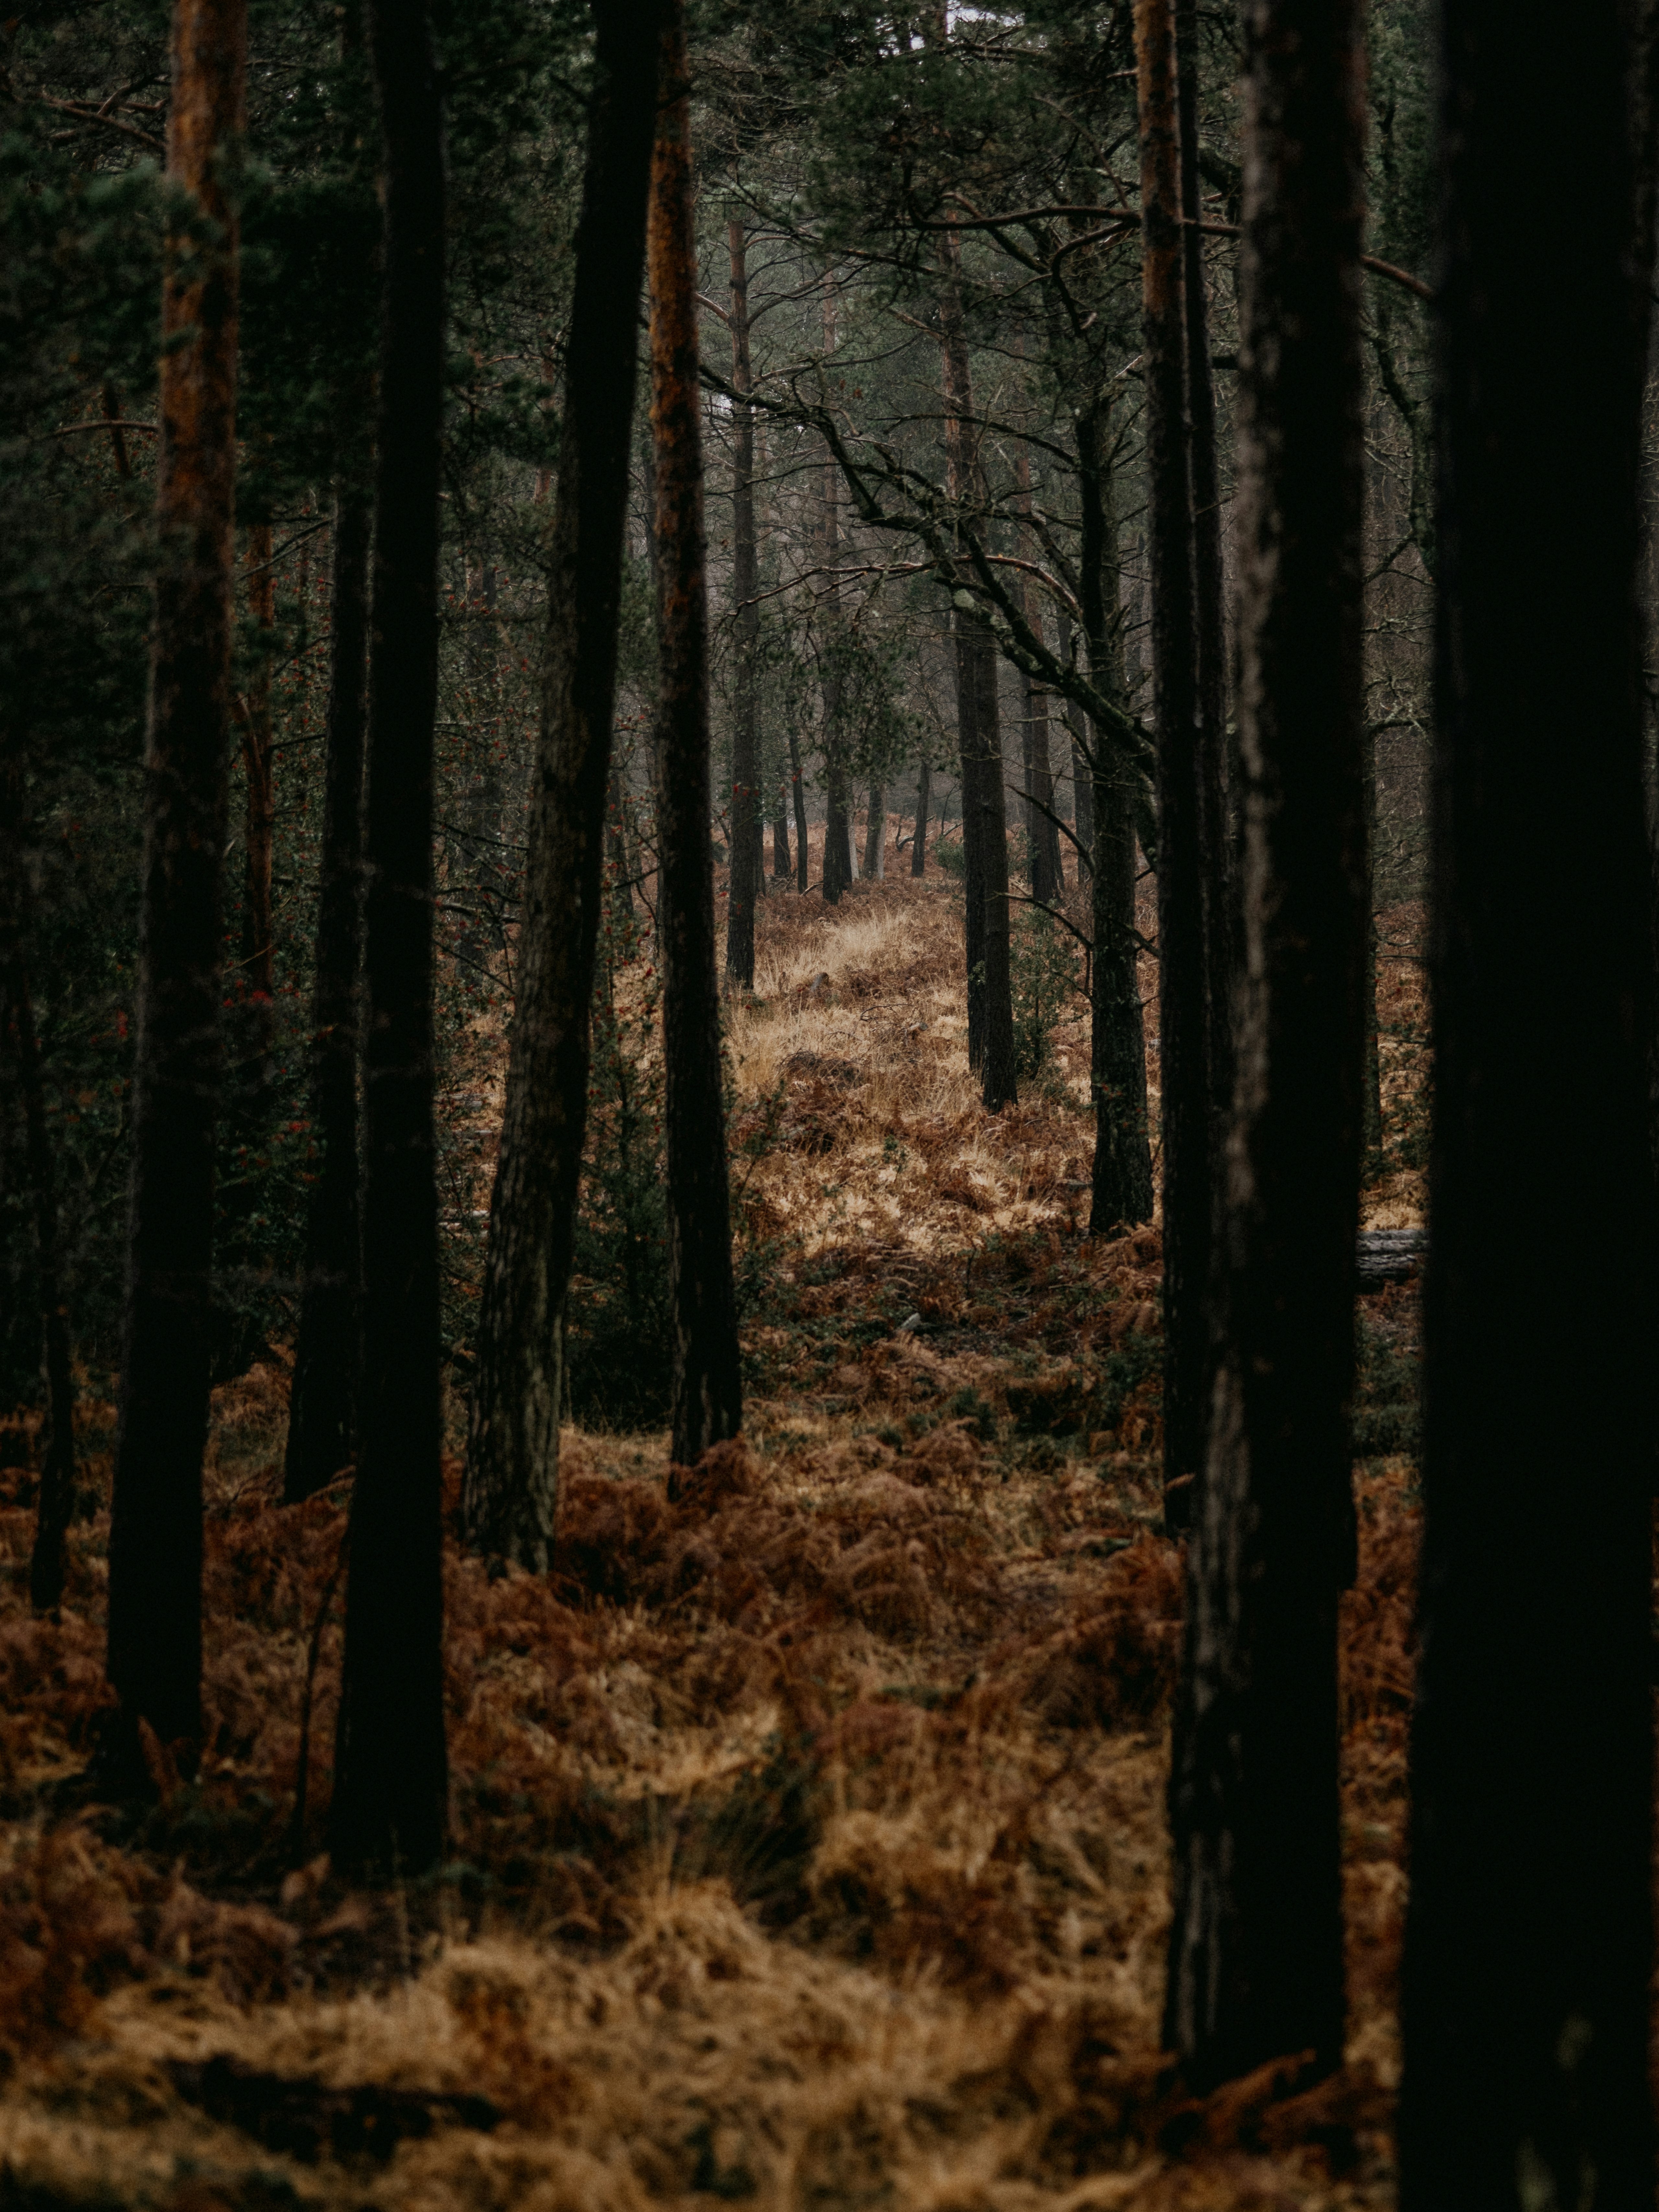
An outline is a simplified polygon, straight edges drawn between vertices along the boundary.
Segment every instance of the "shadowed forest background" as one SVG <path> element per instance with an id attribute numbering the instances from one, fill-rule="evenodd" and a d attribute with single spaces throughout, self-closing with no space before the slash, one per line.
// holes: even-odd
<path id="1" fill-rule="evenodd" d="M 1532 54 L 1477 0 L 1288 0 L 984 11 L 521 0 L 410 8 L 110 0 L 18 15 L 0 39 L 0 2208 L 851 2206 L 933 2212 L 1650 2203 L 1653 1153 L 1652 760 L 1651 27 L 1601 0 L 1566 60 Z"/>

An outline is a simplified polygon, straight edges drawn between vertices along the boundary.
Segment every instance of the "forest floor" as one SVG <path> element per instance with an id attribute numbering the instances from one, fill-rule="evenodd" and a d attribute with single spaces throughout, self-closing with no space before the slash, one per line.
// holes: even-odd
<path id="1" fill-rule="evenodd" d="M 958 893 L 935 874 L 857 888 L 837 912 L 779 893 L 762 910 L 757 996 L 731 1024 L 739 1116 L 768 1117 L 739 1202 L 776 1251 L 781 1290 L 750 1322 L 748 1431 L 670 1505 L 663 1435 L 566 1432 L 556 1572 L 495 1577 L 452 1547 L 446 1571 L 453 1856 L 435 1877 L 377 1896 L 343 1890 L 321 1856 L 337 1667 L 343 1486 L 295 1509 L 277 1504 L 287 1376 L 278 1357 L 216 1393 L 209 1467 L 207 1753 L 198 1780 L 160 1773 L 159 1803 L 141 1817 L 79 1803 L 75 1785 L 100 1705 L 112 1406 L 89 1397 L 80 1437 L 90 1510 L 76 1526 L 62 1621 L 28 1616 L 29 1468 L 0 1474 L 0 2206 L 609 2211 L 744 2201 L 760 2211 L 1046 2212 L 1389 2205 L 1414 1525 L 1416 1290 L 1408 1283 L 1363 1301 L 1358 1451 L 1361 1574 L 1343 1607 L 1344 1788 L 1351 2034 L 1343 2072 L 1298 2094 L 1289 2062 L 1198 2102 L 1184 2095 L 1157 2047 L 1168 1899 L 1163 1801 L 1182 1601 L 1181 1552 L 1158 1532 L 1158 1233 L 1085 1237 L 1091 1139 L 1083 1008 L 1061 1023 L 1050 1067 L 1004 1115 L 986 1117 L 965 1070 Z M 1391 1173 L 1367 1194 L 1370 1226 L 1419 1218 L 1422 1005 L 1412 959 L 1383 964 Z M 1412 949 L 1416 915 L 1385 916 L 1385 948 Z"/>

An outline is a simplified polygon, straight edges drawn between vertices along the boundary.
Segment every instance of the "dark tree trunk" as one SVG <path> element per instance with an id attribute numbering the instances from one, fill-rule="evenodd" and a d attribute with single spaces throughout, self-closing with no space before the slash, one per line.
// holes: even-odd
<path id="1" fill-rule="evenodd" d="M 275 822 L 274 744 L 270 701 L 270 657 L 275 621 L 275 577 L 271 565 L 272 532 L 269 525 L 259 525 L 248 532 L 247 605 L 256 631 L 258 658 L 239 714 L 245 775 L 244 872 L 240 933 L 242 1014 L 240 1022 L 234 1080 L 239 1107 L 256 1119 L 268 1109 L 275 1079 L 272 876 Z"/>
<path id="2" fill-rule="evenodd" d="M 733 410 L 733 587 L 735 646 L 730 871 L 726 964 L 727 983 L 752 989 L 754 978 L 755 903 L 760 884 L 762 807 L 756 688 L 759 620 L 754 486 L 753 415 L 741 402 Z M 728 225 L 733 389 L 741 395 L 751 389 L 744 224 L 735 218 Z"/>
<path id="3" fill-rule="evenodd" d="M 910 869 L 912 878 L 921 878 L 925 875 L 927 827 L 931 798 L 931 774 L 929 763 L 925 757 L 919 765 L 915 827 Z"/>
<path id="4" fill-rule="evenodd" d="M 1375 732 L 1366 732 L 1364 760 L 1367 851 L 1370 861 L 1366 902 L 1365 969 L 1364 996 L 1365 1033 L 1362 1102 L 1364 1173 L 1368 1180 L 1382 1174 L 1383 1149 L 1380 1042 L 1377 1001 L 1378 965 L 1378 938 L 1376 908 L 1376 856 L 1377 836 L 1377 785 Z"/>
<path id="5" fill-rule="evenodd" d="M 1198 773 L 1199 864 L 1203 915 L 1206 1067 L 1211 1114 L 1209 1181 L 1212 1212 L 1220 1202 L 1225 1133 L 1235 1080 L 1232 1029 L 1236 887 L 1231 878 L 1226 795 L 1226 679 L 1220 483 L 1203 236 L 1198 226 L 1202 212 L 1198 159 L 1197 0 L 1176 0 L 1184 316 L 1193 533 L 1194 624 L 1199 743 Z"/>
<path id="6" fill-rule="evenodd" d="M 884 787 L 872 781 L 869 790 L 863 868 L 865 878 L 869 880 L 882 880 L 884 877 L 886 804 Z"/>
<path id="7" fill-rule="evenodd" d="M 331 605 L 331 655 L 310 1055 L 309 1106 L 317 1164 L 307 1206 L 307 1245 L 285 1459 L 284 1499 L 291 1504 L 311 1495 L 342 1472 L 353 1458 L 362 1323 L 362 1266 L 358 1143 L 359 988 L 363 770 L 367 710 L 368 603 L 371 514 L 364 497 L 343 486 L 336 501 Z"/>
<path id="8" fill-rule="evenodd" d="M 1207 1397 L 1212 1217 L 1212 1141 L 1198 653 L 1184 301 L 1185 271 L 1173 0 L 1138 0 L 1135 19 L 1140 117 L 1149 566 L 1152 599 L 1152 648 L 1159 791 L 1158 915 L 1164 1355 L 1164 1409 L 1165 1488 L 1195 1476 L 1202 1462 Z"/>
<path id="9" fill-rule="evenodd" d="M 1051 904 L 1063 882 L 1059 831 L 1054 821 L 1054 792 L 1050 752 L 1048 692 L 1045 685 L 1028 674 L 1023 679 L 1024 710 L 1022 747 L 1025 792 L 1030 795 L 1024 808 L 1028 845 L 1028 875 L 1033 897 Z M 1031 512 L 1030 459 L 1024 443 L 1017 445 L 1014 454 L 1017 511 L 1029 517 Z M 1037 636 L 1043 635 L 1042 598 L 1036 585 L 1027 582 L 1024 595 L 1025 618 Z"/>
<path id="10" fill-rule="evenodd" d="M 1576 9 L 1569 40 L 1517 39 L 1514 15 L 1485 0 L 1443 0 L 1441 33 L 1437 634 L 1432 952 L 1435 1080 L 1426 1283 L 1421 1654 L 1412 1753 L 1411 1896 L 1404 1966 L 1400 2201 L 1408 2212 L 1528 2204 L 1644 2207 L 1654 2201 L 1649 2045 L 1651 1972 L 1651 1536 L 1659 1249 L 1645 1085 L 1653 1028 L 1650 860 L 1643 843 L 1638 587 L 1640 404 L 1652 252 L 1632 105 L 1643 17 L 1611 0 Z M 1546 1162 L 1569 1165 L 1554 1181 L 1556 1237 L 1528 1237 L 1516 1200 Z M 1572 1253 L 1572 1289 L 1563 1297 L 1558 1254 Z M 1542 327 L 1537 270 L 1551 270 Z"/>
<path id="11" fill-rule="evenodd" d="M 1152 1218 L 1154 1200 L 1136 916 L 1136 775 L 1107 731 L 1092 730 L 1092 761 L 1084 755 L 1079 792 L 1088 793 L 1091 839 L 1091 1079 L 1096 1119 L 1090 1230 L 1096 1236 Z M 1081 520 L 1079 569 L 1080 604 L 1091 674 L 1097 685 L 1116 704 L 1127 699 L 1119 605 L 1121 586 L 1114 468 L 1104 410 L 1097 405 L 1078 422 Z"/>
<path id="12" fill-rule="evenodd" d="M 825 821 L 821 883 L 823 897 L 827 903 L 836 904 L 853 880 L 850 847 L 851 827 L 848 811 L 845 778 L 839 763 L 839 742 L 830 732 L 839 720 L 840 685 L 828 676 L 824 682 Z"/>
<path id="13" fill-rule="evenodd" d="M 959 603 L 952 607 L 962 787 L 969 1061 L 981 1074 L 984 1104 L 993 1112 L 1017 1099 L 1009 956 L 1010 913 L 1005 778 L 997 684 L 998 656 L 994 635 L 981 614 Z M 949 491 L 963 529 L 970 528 L 987 504 L 973 410 L 970 366 L 962 304 L 960 241 L 955 231 L 945 234 L 941 322 Z"/>
<path id="14" fill-rule="evenodd" d="M 47 1439 L 40 1488 L 30 1571 L 30 1601 L 36 1613 L 55 1613 L 63 1596 L 64 1539 L 73 1513 L 75 1479 L 74 1399 L 69 1316 L 59 1262 L 56 1164 L 47 1117 L 40 1048 L 27 971 L 28 889 L 21 844 L 21 779 L 0 763 L 0 1022 L 15 1058 L 24 1114 L 27 1166 L 35 1228 L 37 1273 L 48 1398 Z"/>
<path id="15" fill-rule="evenodd" d="M 1336 1645 L 1337 1595 L 1353 1573 L 1354 1524 L 1349 1468 L 1354 1256 L 1358 1191 L 1365 865 L 1361 745 L 1361 388 L 1358 349 L 1364 56 L 1358 0 L 1253 0 L 1246 15 L 1244 202 L 1240 356 L 1242 747 L 1248 780 L 1248 969 L 1219 1279 L 1216 1407 L 1188 1551 L 1187 1635 L 1170 1791 L 1175 1893 L 1164 2032 L 1192 2081 L 1204 2086 L 1284 2055 L 1309 2052 L 1321 2069 L 1341 2063 L 1343 2021 Z"/>
<path id="16" fill-rule="evenodd" d="M 221 860 L 225 841 L 234 575 L 238 227 L 219 166 L 242 130 L 246 27 L 244 0 L 176 0 L 167 167 L 185 209 L 207 219 L 216 243 L 185 252 L 180 233 L 171 240 L 162 301 L 162 348 L 156 498 L 158 555 L 146 753 L 144 851 L 139 927 L 137 1033 L 133 1075 L 128 1264 L 120 1407 L 109 1548 L 108 1675 L 119 1701 L 100 1760 L 114 1787 L 143 1786 L 139 1722 L 192 1759 L 200 1732 L 202 1465 L 208 1419 L 215 1139 L 221 1076 Z"/>
<path id="17" fill-rule="evenodd" d="M 793 873 L 788 815 L 789 803 L 789 787 L 787 781 L 780 781 L 773 823 L 773 878 L 775 882 L 788 882 Z"/>
<path id="18" fill-rule="evenodd" d="M 596 80 L 578 235 L 548 616 L 541 730 L 533 786 L 517 996 L 480 1314 L 462 1517 L 469 1545 L 539 1571 L 546 1567 L 555 1530 L 562 1382 L 562 1315 L 572 1258 L 590 1069 L 589 1016 L 601 909 L 604 842 L 647 190 L 657 102 L 659 0 L 602 0 L 597 9 Z M 658 877 L 657 927 L 664 930 L 663 878 Z"/>
<path id="19" fill-rule="evenodd" d="M 652 421 L 656 453 L 656 516 L 659 556 L 659 817 L 666 1170 L 675 1326 L 672 1455 L 676 1468 L 690 1468 L 711 1445 L 738 1433 L 742 1395 L 731 1244 L 710 846 L 708 683 L 695 230 L 684 0 L 666 0 L 660 46 L 658 128 L 653 155 L 647 237 L 651 296 Z"/>
<path id="20" fill-rule="evenodd" d="M 1091 854 L 1094 831 L 1092 777 L 1089 753 L 1083 739 L 1083 715 L 1074 703 L 1066 702 L 1062 714 L 1070 743 L 1073 797 L 1073 833 L 1077 842 L 1078 855 L 1074 873 L 1081 883 L 1087 861 Z M 1073 651 L 1073 627 L 1069 615 L 1062 608 L 1058 614 L 1059 648 L 1061 660 L 1069 660 Z"/>
<path id="21" fill-rule="evenodd" d="M 434 750 L 438 642 L 437 577 L 444 314 L 445 160 L 441 104 L 429 19 L 424 5 L 369 0 L 368 37 L 382 132 L 383 273 L 367 732 L 362 1366 L 330 1847 L 339 1867 L 381 1875 L 426 1868 L 440 1856 L 447 1827 L 447 1754 L 443 1708 L 439 1292 L 433 1087 Z"/>
<path id="22" fill-rule="evenodd" d="M 802 895 L 808 891 L 810 882 L 810 853 L 809 830 L 804 781 L 797 734 L 792 719 L 787 738 L 791 790 L 793 797 L 796 837 L 797 885 Z"/>

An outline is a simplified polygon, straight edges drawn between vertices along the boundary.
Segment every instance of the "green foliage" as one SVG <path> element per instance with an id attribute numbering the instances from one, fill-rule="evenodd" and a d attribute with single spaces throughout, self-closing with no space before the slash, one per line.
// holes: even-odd
<path id="1" fill-rule="evenodd" d="M 1011 932 L 1010 960 L 1017 1072 L 1022 1079 L 1035 1079 L 1049 1061 L 1053 1027 L 1067 997 L 1080 986 L 1076 940 L 1048 913 L 1032 907 L 1020 909 Z"/>

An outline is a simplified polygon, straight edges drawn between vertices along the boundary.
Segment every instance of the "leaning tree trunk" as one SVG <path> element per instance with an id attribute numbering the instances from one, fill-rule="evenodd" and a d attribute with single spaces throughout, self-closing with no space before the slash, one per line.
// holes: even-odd
<path id="1" fill-rule="evenodd" d="M 1401 2203 L 1410 2212 L 1503 2205 L 1649 2206 L 1655 2191 L 1649 2056 L 1652 1928 L 1651 1533 L 1659 1250 L 1645 1082 L 1654 1025 L 1650 860 L 1643 838 L 1638 584 L 1641 399 L 1651 264 L 1649 195 L 1637 166 L 1645 19 L 1614 0 L 1588 0 L 1564 42 L 1516 37 L 1514 15 L 1486 0 L 1443 0 L 1438 167 L 1445 228 L 1438 314 L 1436 773 L 1431 943 L 1435 1083 L 1425 1331 L 1424 1527 L 1418 1696 L 1411 1756 L 1411 1884 L 1403 1983 Z M 1551 1167 L 1555 1236 L 1540 1242 L 1516 1201 Z M 1540 342 L 1538 271 L 1547 269 L 1549 341 Z M 1571 1292 L 1563 1296 L 1559 1254 L 1572 1254 Z"/>
<path id="2" fill-rule="evenodd" d="M 1158 920 L 1164 1351 L 1164 1480 L 1170 1519 L 1177 1522 L 1188 1486 L 1202 1463 L 1207 1398 L 1212 1183 L 1201 768 L 1193 501 L 1190 477 L 1181 166 L 1173 0 L 1138 0 L 1135 15 L 1140 128 L 1148 534 L 1153 687 L 1159 799 Z"/>
<path id="3" fill-rule="evenodd" d="M 1137 849 L 1134 825 L 1138 775 L 1110 734 L 1096 724 L 1079 791 L 1089 795 L 1092 957 L 1091 965 L 1091 1083 L 1097 1131 L 1091 1175 L 1091 1233 L 1098 1236 L 1152 1217 L 1154 1199 L 1136 910 Z M 1080 499 L 1079 584 L 1084 635 L 1092 681 L 1114 704 L 1127 702 L 1119 606 L 1121 589 L 1115 473 L 1105 406 L 1098 402 L 1077 419 Z"/>
<path id="4" fill-rule="evenodd" d="M 284 1499 L 291 1504 L 309 1496 L 343 1471 L 353 1456 L 361 1338 L 362 1267 L 358 1146 L 359 986 L 363 764 L 367 714 L 368 599 L 371 515 L 368 501 L 355 488 L 343 483 L 336 499 L 331 603 L 331 658 L 324 787 L 324 811 L 312 1012 L 309 1107 L 317 1167 L 309 1194 L 305 1261 L 285 1457 Z"/>
<path id="5" fill-rule="evenodd" d="M 110 1532 L 107 1670 L 118 1702 L 100 1759 L 113 1787 L 143 1786 L 140 1723 L 191 1759 L 200 1734 L 202 1468 L 209 1409 L 214 1152 L 221 1073 L 221 857 L 225 842 L 230 697 L 239 226 L 222 169 L 242 131 L 246 43 L 246 0 L 174 0 L 167 170 L 179 196 L 164 277 L 156 507 L 158 550 L 147 738 L 126 1293 L 119 1421 Z"/>
<path id="6" fill-rule="evenodd" d="M 708 682 L 695 233 L 684 0 L 666 0 L 660 44 L 658 132 L 653 154 L 647 240 L 651 297 L 652 421 L 656 455 L 656 519 L 659 554 L 660 938 L 662 947 L 666 1175 L 674 1315 L 672 1458 L 676 1468 L 690 1468 L 712 1444 L 737 1435 L 742 1421 L 742 1394 L 731 1243 L 710 842 Z"/>
<path id="7" fill-rule="evenodd" d="M 437 691 L 439 501 L 444 318 L 445 156 L 441 101 L 428 13 L 416 0 L 369 0 L 368 32 L 382 131 L 383 273 L 367 734 L 362 1362 L 330 1848 L 339 1867 L 378 1875 L 423 1869 L 440 1856 L 447 1828 L 447 1769 L 443 1705 L 439 1273 L 434 1121 L 434 738 Z"/>
<path id="8" fill-rule="evenodd" d="M 1361 737 L 1361 385 L 1358 349 L 1363 130 L 1361 9 L 1354 0 L 1253 0 L 1246 15 L 1244 215 L 1241 266 L 1241 739 L 1247 780 L 1248 958 L 1218 1295 L 1215 1409 L 1188 1547 L 1187 1631 L 1170 1787 L 1174 1899 L 1164 2031 L 1192 2082 L 1202 2087 L 1287 2054 L 1309 2053 L 1320 2069 L 1340 2063 L 1344 2035 L 1336 1635 L 1337 1596 L 1354 1568 L 1349 1425 L 1359 1163 L 1365 867 Z"/>
<path id="9" fill-rule="evenodd" d="M 589 1015 L 601 912 L 604 839 L 635 378 L 636 330 L 658 78 L 659 0 L 601 0 L 597 8 L 596 80 L 577 244 L 548 616 L 541 729 L 533 785 L 517 990 L 498 1166 L 491 1203 L 462 1510 L 467 1543 L 538 1571 L 546 1568 L 555 1529 L 562 1376 L 562 1315 L 571 1264 L 590 1073 Z M 656 919 L 660 939 L 665 915 L 659 877 Z"/>
<path id="10" fill-rule="evenodd" d="M 734 647 L 731 841 L 726 968 L 727 984 L 753 989 L 755 951 L 755 908 L 762 873 L 762 810 L 756 681 L 759 630 L 758 585 L 754 498 L 754 437 L 751 410 L 740 397 L 733 410 L 732 447 Z M 728 223 L 733 390 L 741 396 L 751 390 L 744 229 L 740 218 Z"/>

